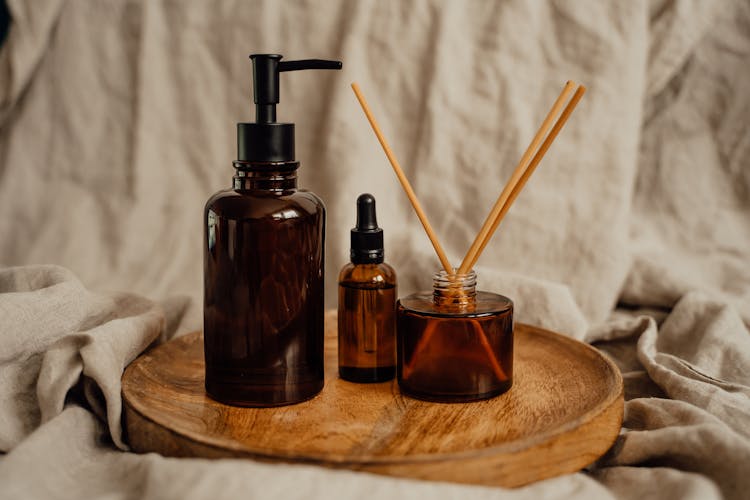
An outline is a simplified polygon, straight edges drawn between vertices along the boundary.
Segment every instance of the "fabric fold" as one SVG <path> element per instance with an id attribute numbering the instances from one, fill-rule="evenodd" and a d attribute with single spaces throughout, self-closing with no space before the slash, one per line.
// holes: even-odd
<path id="1" fill-rule="evenodd" d="M 750 343 L 750 333 L 736 311 L 729 305 L 709 300 L 700 293 L 690 293 L 680 300 L 657 332 L 655 328 L 645 331 L 638 341 L 638 357 L 653 381 L 661 387 L 670 398 L 689 403 L 713 415 L 718 416 L 737 433 L 750 439 Z"/>
<path id="2" fill-rule="evenodd" d="M 72 390 L 79 384 L 92 409 L 102 408 L 98 416 L 108 422 L 112 440 L 120 448 L 128 448 L 122 439 L 120 377 L 125 367 L 164 332 L 165 322 L 163 309 L 154 302 L 131 294 L 119 293 L 95 293 L 88 291 L 71 272 L 56 266 L 27 266 L 0 270 L 0 337 L 2 344 L 0 363 L 0 450 L 8 451 L 21 441 L 36 427 L 60 414 Z M 93 382 L 97 390 L 85 390 L 84 379 Z"/>

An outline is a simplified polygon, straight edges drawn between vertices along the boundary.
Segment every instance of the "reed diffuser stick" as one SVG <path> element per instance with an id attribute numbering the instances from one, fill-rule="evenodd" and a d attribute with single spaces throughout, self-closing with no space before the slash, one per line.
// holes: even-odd
<path id="1" fill-rule="evenodd" d="M 371 126 L 396 174 L 431 242 L 443 267 L 448 275 L 453 275 L 454 270 L 446 256 L 415 194 L 399 163 L 384 137 L 357 83 L 352 83 L 351 86 Z"/>
<path id="2" fill-rule="evenodd" d="M 508 200 L 494 221 L 490 231 L 485 239 L 483 240 L 475 257 L 468 267 L 470 269 L 475 265 L 482 252 L 489 242 L 497 228 L 524 187 L 526 183 L 552 144 L 583 96 L 586 90 L 585 86 L 579 85 L 571 100 L 567 105 L 545 140 L 542 144 L 518 182 L 514 187 Z"/>
<path id="3" fill-rule="evenodd" d="M 515 173 L 503 191 L 500 198 L 508 191 L 507 197 L 495 214 L 494 208 L 474 242 L 459 268 L 459 273 L 466 272 L 473 268 L 482 252 L 492 237 L 495 231 L 515 200 L 557 136 L 587 89 L 583 85 L 579 85 L 576 91 L 534 156 L 529 164 L 525 168 L 519 178 L 514 181 Z M 564 89 L 547 118 L 556 116 L 555 108 L 563 95 Z M 489 229 L 485 229 L 489 222 Z M 536 136 L 532 144 L 537 140 Z"/>
<path id="4" fill-rule="evenodd" d="M 493 225 L 510 196 L 513 189 L 525 171 L 531 158 L 546 134 L 576 85 L 572 81 L 568 81 L 559 95 L 521 158 L 486 219 L 459 267 L 458 273 L 467 273 L 471 268 L 481 252 L 481 246 L 491 233 Z"/>

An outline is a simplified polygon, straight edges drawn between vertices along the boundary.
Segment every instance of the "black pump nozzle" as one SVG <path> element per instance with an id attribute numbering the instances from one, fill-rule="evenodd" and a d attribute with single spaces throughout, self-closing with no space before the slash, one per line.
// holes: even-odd
<path id="1" fill-rule="evenodd" d="M 355 264 L 382 263 L 384 259 L 383 238 L 383 230 L 377 225 L 375 198 L 370 194 L 366 193 L 359 196 L 357 200 L 357 220 L 356 227 L 351 230 L 351 248 L 350 252 L 351 262 Z"/>
<path id="2" fill-rule="evenodd" d="M 276 123 L 276 106 L 279 102 L 279 72 L 312 69 L 342 69 L 342 62 L 313 59 L 281 62 L 282 56 L 277 54 L 254 54 L 250 56 L 253 63 L 253 75 L 254 101 L 256 105 L 256 123 L 238 123 L 238 161 L 240 166 L 246 163 L 284 163 L 295 162 L 294 123 Z"/>
<path id="3" fill-rule="evenodd" d="M 279 103 L 279 73 L 281 72 L 311 69 L 328 69 L 337 70 L 342 68 L 342 62 L 336 61 L 313 59 L 280 62 L 283 56 L 276 54 L 254 54 L 250 56 L 253 63 L 254 99 L 256 106 L 256 123 L 272 123 L 276 121 L 276 110 L 275 105 Z"/>

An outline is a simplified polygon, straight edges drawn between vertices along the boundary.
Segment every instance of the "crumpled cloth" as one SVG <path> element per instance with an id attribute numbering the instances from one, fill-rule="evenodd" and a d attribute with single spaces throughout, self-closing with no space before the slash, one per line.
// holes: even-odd
<path id="1" fill-rule="evenodd" d="M 58 416 L 63 410 L 69 393 L 78 389 L 90 409 L 108 423 L 112 440 L 118 446 L 124 449 L 120 423 L 122 408 L 119 375 L 127 365 L 161 335 L 165 328 L 165 316 L 160 306 L 139 296 L 124 293 L 96 294 L 88 291 L 70 271 L 56 266 L 0 269 L 0 336 L 2 340 L 0 355 L 0 449 L 7 451 L 15 447 L 35 429 Z"/>
<path id="2" fill-rule="evenodd" d="M 179 297 L 161 305 L 131 294 L 91 292 L 71 272 L 57 266 L 31 266 L 0 269 L 0 449 L 8 454 L 0 460 L 0 498 L 234 498 L 241 496 L 297 498 L 451 498 L 641 498 L 649 496 L 670 499 L 745 498 L 750 488 L 750 360 L 750 333 L 734 308 L 698 293 L 686 294 L 658 325 L 656 314 L 621 312 L 588 333 L 587 339 L 612 357 L 623 371 L 627 400 L 622 434 L 608 454 L 584 472 L 547 480 L 515 490 L 413 481 L 299 465 L 263 464 L 248 460 L 176 459 L 130 453 L 122 436 L 120 378 L 125 366 L 150 344 L 172 337 L 192 303 Z"/>

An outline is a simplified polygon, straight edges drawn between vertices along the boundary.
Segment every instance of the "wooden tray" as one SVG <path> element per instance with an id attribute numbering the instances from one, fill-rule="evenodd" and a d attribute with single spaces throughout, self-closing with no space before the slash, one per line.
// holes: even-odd
<path id="1" fill-rule="evenodd" d="M 204 391 L 204 369 L 202 337 L 199 332 L 170 341 L 142 355 L 127 368 L 122 381 L 126 428 L 132 448 L 138 452 L 157 452 L 167 456 L 244 457 L 265 460 L 308 463 L 412 478 L 513 487 L 580 469 L 594 462 L 610 448 L 620 431 L 623 412 L 623 382 L 617 367 L 592 347 L 552 332 L 521 324 L 515 326 L 514 387 L 507 393 L 489 401 L 461 404 L 426 403 L 400 395 L 396 381 L 368 385 L 349 383 L 338 378 L 335 315 L 326 317 L 326 384 L 322 392 L 310 401 L 286 407 L 257 409 L 226 406 L 207 397 Z"/>

